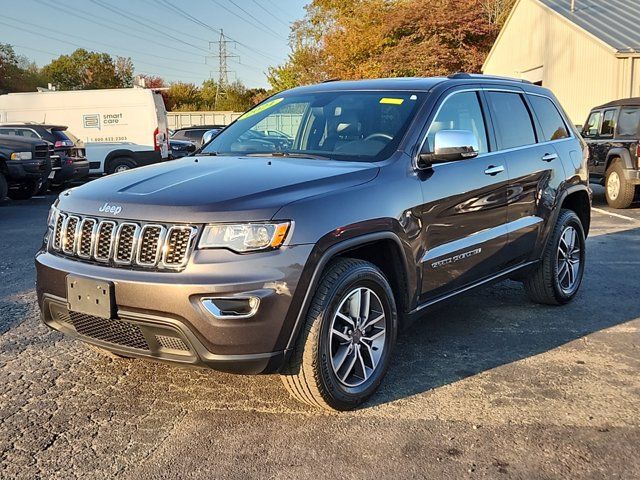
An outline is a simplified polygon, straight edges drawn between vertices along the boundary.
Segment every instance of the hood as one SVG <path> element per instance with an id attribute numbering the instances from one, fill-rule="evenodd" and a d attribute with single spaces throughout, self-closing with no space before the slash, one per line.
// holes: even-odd
<path id="1" fill-rule="evenodd" d="M 372 163 L 308 159 L 221 156 L 217 157 L 188 157 L 104 177 L 63 193 L 60 197 L 59 208 L 64 211 L 87 215 L 124 219 L 180 223 L 195 223 L 269 220 L 284 205 L 306 197 L 323 194 L 361 184 L 374 179 L 380 169 Z"/>

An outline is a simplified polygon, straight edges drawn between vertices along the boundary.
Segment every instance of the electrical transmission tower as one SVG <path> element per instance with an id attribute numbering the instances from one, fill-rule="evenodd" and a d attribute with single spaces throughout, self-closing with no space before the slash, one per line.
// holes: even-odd
<path id="1" fill-rule="evenodd" d="M 206 58 L 216 59 L 218 62 L 218 67 L 217 72 L 218 76 L 215 101 L 214 109 L 217 109 L 218 103 L 221 97 L 226 96 L 229 83 L 229 74 L 234 74 L 236 73 L 228 68 L 228 59 L 239 59 L 239 56 L 228 52 L 228 45 L 232 43 L 235 48 L 235 42 L 226 38 L 221 28 L 219 40 L 214 42 L 209 42 L 209 49 L 211 50 L 213 46 L 217 46 L 217 54 L 207 56 Z"/>

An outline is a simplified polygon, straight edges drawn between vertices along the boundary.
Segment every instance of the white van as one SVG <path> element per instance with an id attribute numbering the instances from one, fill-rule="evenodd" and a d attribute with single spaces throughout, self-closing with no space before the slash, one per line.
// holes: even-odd
<path id="1" fill-rule="evenodd" d="M 66 125 L 69 131 L 85 143 L 86 155 L 90 163 L 90 174 L 111 173 L 161 161 L 168 158 L 169 146 L 166 111 L 161 95 L 154 90 L 137 88 L 70 91 L 52 91 L 21 93 L 12 93 L 0 96 L 0 122 L 24 122 Z"/>

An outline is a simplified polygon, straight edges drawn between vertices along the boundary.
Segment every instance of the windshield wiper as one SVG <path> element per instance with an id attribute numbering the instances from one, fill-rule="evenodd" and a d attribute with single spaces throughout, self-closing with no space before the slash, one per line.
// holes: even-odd
<path id="1" fill-rule="evenodd" d="M 306 158 L 324 160 L 330 160 L 329 157 L 313 154 L 307 153 L 289 152 L 281 151 L 275 151 L 271 152 L 248 153 L 244 156 L 268 156 L 275 157 L 298 158 Z"/>
<path id="2" fill-rule="evenodd" d="M 192 156 L 218 156 L 218 152 L 212 151 L 214 152 L 195 152 L 189 155 Z"/>

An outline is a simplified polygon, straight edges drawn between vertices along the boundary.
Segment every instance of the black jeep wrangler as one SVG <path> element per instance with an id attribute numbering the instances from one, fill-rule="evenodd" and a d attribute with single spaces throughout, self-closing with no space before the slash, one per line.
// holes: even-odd
<path id="1" fill-rule="evenodd" d="M 0 134 L 0 201 L 8 196 L 13 199 L 28 199 L 38 191 L 51 173 L 50 146 L 46 141 Z"/>
<path id="2" fill-rule="evenodd" d="M 588 167 L 591 181 L 605 186 L 605 194 L 607 202 L 613 208 L 626 208 L 630 206 L 634 199 L 640 180 L 640 97 L 618 100 L 593 108 L 582 131 L 582 135 L 587 142 L 589 149 Z"/>

